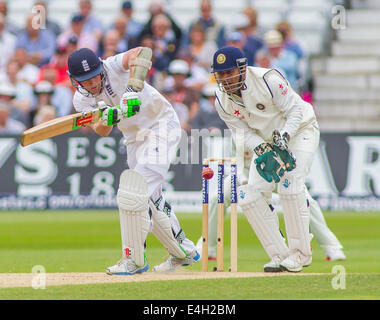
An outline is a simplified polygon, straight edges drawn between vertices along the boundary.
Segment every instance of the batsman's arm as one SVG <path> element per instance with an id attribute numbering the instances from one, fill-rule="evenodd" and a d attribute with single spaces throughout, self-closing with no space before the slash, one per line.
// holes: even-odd
<path id="1" fill-rule="evenodd" d="M 127 87 L 131 88 L 137 92 L 141 91 L 144 87 L 144 83 L 148 71 L 151 67 L 152 63 L 151 61 L 152 57 L 152 50 L 147 47 L 138 47 L 129 50 L 124 54 L 122 62 L 123 68 L 126 70 L 130 69 L 130 76 L 128 80 Z"/>

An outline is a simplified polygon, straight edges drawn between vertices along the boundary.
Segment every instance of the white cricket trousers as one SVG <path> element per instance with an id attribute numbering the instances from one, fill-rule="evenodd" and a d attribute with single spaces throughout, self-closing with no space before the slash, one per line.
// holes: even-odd
<path id="1" fill-rule="evenodd" d="M 165 205 L 165 198 L 162 192 L 162 187 L 170 166 L 171 162 L 174 158 L 176 154 L 177 148 L 181 138 L 181 128 L 177 116 L 174 111 L 163 118 L 159 120 L 155 126 L 138 134 L 135 142 L 127 145 L 127 160 L 129 168 L 134 170 L 141 174 L 146 179 L 148 186 L 148 195 L 154 203 L 162 196 L 161 204 Z M 171 225 L 175 238 L 183 231 L 177 218 L 172 208 L 170 216 Z M 180 244 L 185 250 L 188 255 L 195 250 L 194 243 L 184 236 L 184 240 Z M 150 230 L 152 230 L 152 219 Z"/>

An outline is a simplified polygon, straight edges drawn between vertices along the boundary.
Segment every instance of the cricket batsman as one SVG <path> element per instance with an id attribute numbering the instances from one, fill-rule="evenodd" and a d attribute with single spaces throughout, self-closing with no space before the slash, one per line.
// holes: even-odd
<path id="1" fill-rule="evenodd" d="M 310 212 L 310 231 L 325 253 L 327 261 L 344 260 L 346 259 L 345 255 L 343 251 L 343 247 L 333 232 L 328 227 L 321 209 L 317 201 L 312 198 L 306 187 L 305 186 L 306 196 L 309 202 Z M 208 226 L 209 226 L 208 247 L 208 256 L 209 260 L 216 260 L 217 234 L 217 198 L 215 195 L 210 198 L 210 210 Z M 252 154 L 246 150 L 244 153 L 244 167 L 241 173 L 237 174 L 237 181 L 238 185 L 243 185 L 248 183 L 249 168 L 252 158 Z M 230 204 L 231 198 L 231 176 L 225 176 L 224 187 L 224 215 L 225 215 Z M 196 246 L 201 256 L 202 244 L 202 237 L 200 237 Z"/>
<path id="2" fill-rule="evenodd" d="M 306 102 L 293 90 L 284 76 L 278 70 L 254 67 L 248 67 L 246 58 L 240 49 L 228 46 L 217 50 L 213 57 L 212 72 L 219 87 L 216 93 L 216 110 L 234 134 L 238 130 L 244 133 L 244 147 L 253 154 L 248 177 L 248 184 L 238 187 L 238 198 L 239 204 L 270 259 L 264 267 L 264 271 L 277 272 L 283 271 L 298 272 L 312 263 L 312 256 L 310 244 L 312 236 L 309 232 L 310 211 L 305 189 L 305 180 L 319 144 L 319 127 L 312 106 Z M 287 244 L 279 229 L 277 215 L 270 207 L 272 192 L 276 186 L 279 195 L 284 216 Z"/>
<path id="3" fill-rule="evenodd" d="M 76 90 L 73 100 L 74 108 L 79 112 L 88 111 L 94 108 L 103 108 L 102 114 L 98 122 L 92 125 L 92 129 L 100 136 L 109 136 L 115 124 L 122 133 L 127 149 L 127 160 L 129 169 L 121 174 L 117 197 L 120 219 L 122 247 L 122 257 L 118 263 L 106 269 L 107 274 L 116 275 L 130 275 L 146 272 L 149 268 L 145 252 L 146 237 L 151 231 L 170 253 L 169 259 L 152 269 L 158 272 L 171 272 L 182 266 L 190 265 L 198 261 L 200 257 L 192 241 L 187 239 L 171 207 L 162 194 L 162 186 L 172 158 L 175 154 L 181 135 L 180 123 L 172 106 L 155 88 L 144 82 L 146 74 L 151 65 L 151 49 L 143 47 L 138 47 L 104 60 L 99 59 L 95 53 L 86 47 L 75 51 L 68 58 L 69 77 Z"/>

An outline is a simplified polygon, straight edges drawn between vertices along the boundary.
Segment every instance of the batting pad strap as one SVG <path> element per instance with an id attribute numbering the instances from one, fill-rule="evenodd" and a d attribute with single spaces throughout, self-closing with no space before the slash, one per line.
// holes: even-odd
<path id="1" fill-rule="evenodd" d="M 149 199 L 147 195 L 137 195 L 137 194 L 122 190 L 119 189 L 117 194 L 117 198 L 118 204 L 120 209 L 130 212 L 130 214 L 139 214 L 140 212 L 148 210 L 148 199 Z"/>
<path id="2" fill-rule="evenodd" d="M 151 210 L 152 214 L 153 225 L 152 232 L 155 237 L 161 242 L 169 253 L 177 258 L 184 259 L 187 255 L 183 248 L 180 246 L 179 241 L 184 239 L 178 239 L 178 240 L 174 237 L 170 219 L 169 215 L 160 210 L 158 210 L 154 203 L 150 199 L 149 206 Z"/>
<path id="3" fill-rule="evenodd" d="M 244 185 L 239 188 L 239 204 L 243 211 L 247 219 L 262 245 L 270 258 L 277 256 L 279 256 L 284 259 L 288 256 L 289 252 L 284 239 L 279 230 L 278 218 L 275 212 L 273 212 L 263 196 L 251 185 Z"/>

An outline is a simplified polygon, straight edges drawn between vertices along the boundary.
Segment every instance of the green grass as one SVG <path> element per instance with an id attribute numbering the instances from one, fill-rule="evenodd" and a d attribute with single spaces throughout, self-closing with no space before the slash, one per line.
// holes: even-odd
<path id="1" fill-rule="evenodd" d="M 313 251 L 313 264 L 303 272 L 318 273 L 326 273 L 326 275 L 301 277 L 296 276 L 238 279 L 165 281 L 136 283 L 83 285 L 49 287 L 45 290 L 35 290 L 31 288 L 14 288 L 0 289 L 0 299 L 165 299 L 184 300 L 206 299 L 380 299 L 380 290 L 377 285 L 380 280 L 380 258 L 378 251 L 380 244 L 380 213 L 355 212 L 335 213 L 328 212 L 325 216 L 328 224 L 344 246 L 347 262 L 328 262 L 324 260 L 324 253 L 315 240 L 312 241 Z M 47 272 L 104 272 L 105 268 L 119 260 L 121 249 L 119 218 L 116 211 L 37 211 L 35 212 L 0 212 L 0 273 L 30 273 L 34 265 L 43 265 Z M 239 215 L 239 248 L 238 257 L 239 271 L 262 272 L 263 264 L 267 262 L 268 258 L 243 215 Z M 196 242 L 201 233 L 201 218 L 199 214 L 178 214 L 182 227 L 190 239 Z M 150 234 L 147 240 L 147 256 L 151 267 L 163 261 L 167 255 L 161 244 Z M 342 265 L 346 271 L 346 290 L 336 290 L 332 289 L 332 268 L 336 265 Z M 228 268 L 229 254 L 229 233 L 225 233 L 225 264 Z M 201 271 L 201 263 L 186 268 L 191 271 Z M 227 218 L 225 230 L 229 227 Z M 216 264 L 210 262 L 210 269 Z"/>

